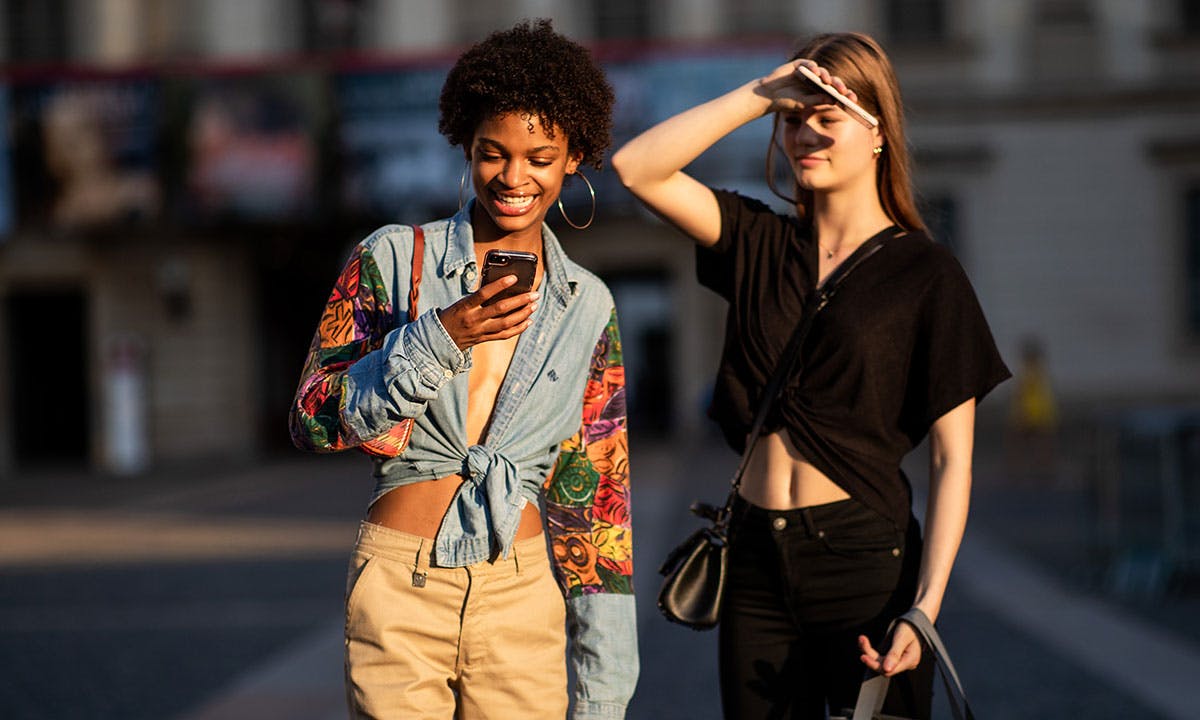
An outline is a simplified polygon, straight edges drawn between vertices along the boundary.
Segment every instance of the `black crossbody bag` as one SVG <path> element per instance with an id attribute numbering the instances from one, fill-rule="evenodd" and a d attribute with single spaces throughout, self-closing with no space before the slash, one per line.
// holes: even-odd
<path id="1" fill-rule="evenodd" d="M 700 502 L 693 503 L 690 511 L 711 523 L 695 531 L 669 553 L 658 572 L 665 576 L 657 598 L 657 606 L 668 620 L 698 630 L 707 630 L 716 626 L 719 621 L 727 571 L 730 524 L 733 506 L 750 456 L 761 434 L 765 422 L 784 384 L 796 364 L 800 349 L 817 315 L 829 302 L 850 273 L 883 246 L 884 237 L 881 233 L 863 244 L 817 288 L 812 302 L 807 303 L 799 321 L 762 395 L 743 454 L 731 482 L 731 488 L 723 507 L 718 507 Z"/>

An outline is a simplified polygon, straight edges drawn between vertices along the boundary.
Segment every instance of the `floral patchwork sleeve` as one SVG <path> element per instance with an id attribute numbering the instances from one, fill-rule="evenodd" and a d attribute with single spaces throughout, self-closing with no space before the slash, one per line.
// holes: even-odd
<path id="1" fill-rule="evenodd" d="M 362 441 L 342 419 L 342 408 L 345 396 L 346 373 L 354 363 L 381 346 L 387 333 L 395 327 L 393 308 L 382 276 L 373 256 L 364 245 L 359 245 L 339 275 L 324 309 L 306 359 L 296 397 L 291 410 L 290 427 L 293 442 L 301 449 L 332 452 L 358 446 Z"/>
<path id="2" fill-rule="evenodd" d="M 621 717 L 634 687 L 638 671 L 632 577 L 632 538 L 624 373 L 621 343 L 614 310 L 594 349 L 583 401 L 581 426 L 577 434 L 562 444 L 556 465 L 545 483 L 546 524 L 553 552 L 552 563 L 567 603 L 577 681 L 572 718 Z"/>
<path id="3" fill-rule="evenodd" d="M 546 482 L 547 520 L 552 537 L 556 575 L 566 597 L 595 593 L 632 593 L 632 544 L 629 501 L 630 495 L 624 376 L 621 346 L 614 312 L 594 350 L 584 398 L 581 427 L 577 434 L 563 443 L 557 462 Z"/>

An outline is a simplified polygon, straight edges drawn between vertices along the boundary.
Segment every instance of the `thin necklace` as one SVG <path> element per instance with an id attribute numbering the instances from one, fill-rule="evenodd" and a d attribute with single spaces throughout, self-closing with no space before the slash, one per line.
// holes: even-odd
<path id="1" fill-rule="evenodd" d="M 835 256 L 836 252 L 827 248 L 827 247 L 818 240 L 817 243 L 821 249 L 825 252 L 826 259 L 831 259 Z M 853 247 L 857 248 L 857 244 Z M 858 244 L 861 245 L 861 243 Z"/>
<path id="2" fill-rule="evenodd" d="M 813 236 L 814 240 L 822 251 L 824 251 L 826 259 L 832 259 L 836 253 L 832 250 L 831 250 L 822 243 L 816 233 L 814 227 Z"/>

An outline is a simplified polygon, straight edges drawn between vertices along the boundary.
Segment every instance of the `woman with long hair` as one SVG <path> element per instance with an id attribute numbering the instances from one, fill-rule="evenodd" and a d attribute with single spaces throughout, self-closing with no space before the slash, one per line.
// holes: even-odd
<path id="1" fill-rule="evenodd" d="M 900 94 L 892 66 L 881 47 L 866 35 L 845 33 L 816 36 L 774 71 L 650 128 L 615 153 L 612 164 L 626 186 L 650 209 L 696 241 L 698 280 L 729 301 L 725 341 L 710 411 L 734 449 L 742 451 L 765 386 L 807 305 L 838 266 L 856 267 L 814 322 L 749 460 L 733 511 L 730 570 L 719 635 L 722 702 L 726 718 L 821 718 L 852 706 L 867 667 L 894 678 L 883 712 L 928 718 L 933 674 L 913 629 L 901 623 L 888 639 L 888 624 L 913 606 L 936 620 L 967 519 L 976 402 L 1008 376 L 971 286 L 953 255 L 928 237 L 913 198 Z M 682 170 L 725 135 L 762 116 L 773 116 L 772 154 L 780 151 L 791 169 L 793 214 L 780 214 L 748 196 L 707 187 Z M 924 540 L 913 514 L 911 487 L 900 467 L 902 457 L 929 435 L 931 477 Z M 804 76 L 802 66 L 868 112 L 861 118 Z"/>

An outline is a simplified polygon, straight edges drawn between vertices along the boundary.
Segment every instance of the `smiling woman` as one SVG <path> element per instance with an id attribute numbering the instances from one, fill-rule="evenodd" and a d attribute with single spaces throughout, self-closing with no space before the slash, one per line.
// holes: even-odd
<path id="1" fill-rule="evenodd" d="M 476 240 L 480 245 L 488 242 L 488 235 L 509 235 L 511 240 L 536 249 L 540 242 L 540 227 L 545 216 L 559 196 L 565 175 L 576 173 L 579 163 L 578 153 L 572 154 L 561 130 L 547 132 L 540 119 L 527 112 L 488 117 L 479 126 L 470 150 L 471 176 L 479 204 L 477 210 L 487 214 L 490 223 L 476 221 Z"/>
<path id="2" fill-rule="evenodd" d="M 455 216 L 414 228 L 386 226 L 358 245 L 336 285 L 309 353 L 292 413 L 292 437 L 298 446 L 318 452 L 366 446 L 375 450 L 375 488 L 350 562 L 346 607 L 347 694 L 352 717 L 563 718 L 568 710 L 566 651 L 569 626 L 575 675 L 573 718 L 622 718 L 637 677 L 629 514 L 611 511 L 629 506 L 629 484 L 622 358 L 613 297 L 601 281 L 568 259 L 545 221 L 568 176 L 584 165 L 598 166 L 610 142 L 612 90 L 589 53 L 542 21 L 495 33 L 462 55 L 450 72 L 441 93 L 439 129 L 467 160 L 474 195 Z M 480 283 L 485 256 L 494 249 L 535 255 L 534 288 L 513 294 L 514 274 Z M 378 438 L 411 425 L 411 436 L 380 456 Z"/>

